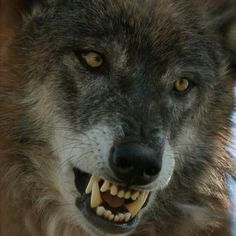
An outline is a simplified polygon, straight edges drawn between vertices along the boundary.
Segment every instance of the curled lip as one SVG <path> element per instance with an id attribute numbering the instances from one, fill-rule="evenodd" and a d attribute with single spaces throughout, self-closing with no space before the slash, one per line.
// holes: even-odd
<path id="1" fill-rule="evenodd" d="M 81 171 L 78 169 L 74 168 L 75 178 L 75 184 L 77 188 L 77 190 L 81 193 L 81 197 L 76 199 L 76 204 L 77 206 L 88 221 L 96 228 L 104 232 L 109 233 L 116 234 L 125 233 L 129 232 L 137 227 L 138 223 L 138 218 L 139 214 L 133 215 L 134 216 L 127 221 L 116 222 L 112 220 L 110 221 L 107 219 L 98 215 L 95 208 L 91 208 L 91 204 L 90 202 L 91 198 L 91 194 L 86 193 L 86 189 L 88 189 L 88 184 L 90 181 L 91 175 Z M 148 201 L 148 196 L 144 204 L 142 208 L 144 208 L 146 205 Z M 110 184 L 116 184 L 113 180 Z M 113 208 L 114 212 L 118 210 Z M 122 185 L 118 185 L 121 186 L 125 186 L 123 183 Z M 133 192 L 136 189 L 132 189 Z M 112 211 L 112 208 L 109 209 Z"/>

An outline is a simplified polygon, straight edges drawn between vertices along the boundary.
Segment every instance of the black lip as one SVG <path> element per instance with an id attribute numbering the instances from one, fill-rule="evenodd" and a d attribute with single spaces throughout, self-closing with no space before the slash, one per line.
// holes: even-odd
<path id="1" fill-rule="evenodd" d="M 127 223 L 114 223 L 100 217 L 96 215 L 96 214 L 93 209 L 90 208 L 90 199 L 89 195 L 83 194 L 81 198 L 77 198 L 76 200 L 76 204 L 77 206 L 84 215 L 88 221 L 92 223 L 94 226 L 102 231 L 106 231 L 106 233 L 118 234 L 127 233 L 136 228 L 138 224 L 138 222 L 137 217 L 133 218 L 132 220 Z"/>

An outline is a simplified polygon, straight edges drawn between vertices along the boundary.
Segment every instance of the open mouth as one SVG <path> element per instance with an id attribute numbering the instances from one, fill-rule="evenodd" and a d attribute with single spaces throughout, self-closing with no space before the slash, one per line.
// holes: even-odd
<path id="1" fill-rule="evenodd" d="M 109 181 L 97 176 L 92 175 L 92 176 L 77 169 L 74 169 L 75 177 L 75 183 L 78 190 L 81 194 L 81 197 L 77 199 L 76 203 L 78 207 L 82 212 L 88 221 L 101 230 L 110 233 L 123 233 L 128 232 L 133 229 L 137 226 L 137 218 L 141 210 L 141 209 L 145 207 L 148 201 L 150 193 L 147 191 L 139 191 L 123 187 L 117 184 L 109 182 Z"/>

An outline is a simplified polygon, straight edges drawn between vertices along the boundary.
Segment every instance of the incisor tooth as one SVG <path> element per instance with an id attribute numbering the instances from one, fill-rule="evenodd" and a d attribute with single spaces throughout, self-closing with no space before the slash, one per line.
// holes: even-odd
<path id="1" fill-rule="evenodd" d="M 138 198 L 140 193 L 138 191 L 136 192 L 131 196 L 132 200 L 134 200 L 134 201 Z"/>
<path id="2" fill-rule="evenodd" d="M 118 214 L 119 220 L 120 222 L 124 221 L 125 217 L 125 215 L 121 213 Z"/>
<path id="3" fill-rule="evenodd" d="M 109 221 L 112 221 L 113 220 L 115 216 L 113 215 L 111 215 L 108 217 Z"/>
<path id="4" fill-rule="evenodd" d="M 102 191 L 100 192 L 106 192 L 108 189 L 109 191 L 110 183 L 106 180 L 105 180 L 100 190 Z"/>
<path id="5" fill-rule="evenodd" d="M 108 210 L 106 210 L 104 214 L 104 217 L 107 218 L 111 215 L 112 215 L 112 212 Z"/>
<path id="6" fill-rule="evenodd" d="M 124 190 L 120 190 L 118 193 L 118 197 L 120 198 L 124 198 L 125 193 Z"/>
<path id="7" fill-rule="evenodd" d="M 111 188 L 111 194 L 112 196 L 116 196 L 118 191 L 118 189 L 116 185 L 112 185 Z"/>
<path id="8" fill-rule="evenodd" d="M 117 214 L 114 218 L 114 221 L 117 222 L 119 221 L 119 216 Z"/>
<path id="9" fill-rule="evenodd" d="M 99 178 L 95 176 L 91 176 L 91 177 L 85 191 L 86 194 L 90 194 L 91 193 L 94 181 L 98 181 L 99 179 Z"/>
<path id="10" fill-rule="evenodd" d="M 139 211 L 140 211 L 146 200 L 148 196 L 148 192 L 142 192 L 138 199 L 135 201 L 129 204 L 125 205 L 125 207 L 131 214 L 133 218 Z"/>
<path id="11" fill-rule="evenodd" d="M 128 190 L 125 194 L 124 198 L 127 199 L 129 199 L 131 196 L 130 190 L 129 192 Z"/>
<path id="12" fill-rule="evenodd" d="M 130 219 L 132 215 L 130 214 L 132 213 L 126 213 L 125 216 L 125 222 L 128 222 Z"/>
<path id="13" fill-rule="evenodd" d="M 101 196 L 99 188 L 99 185 L 97 180 L 96 180 L 93 182 L 92 191 L 90 204 L 91 208 L 95 208 L 97 207 L 103 202 Z"/>
<path id="14" fill-rule="evenodd" d="M 105 211 L 105 208 L 103 207 L 97 207 L 96 212 L 98 216 L 103 216 Z"/>

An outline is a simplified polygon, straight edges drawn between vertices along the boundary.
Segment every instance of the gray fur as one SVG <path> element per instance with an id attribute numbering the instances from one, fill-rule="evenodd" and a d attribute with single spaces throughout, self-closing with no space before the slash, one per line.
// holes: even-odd
<path id="1" fill-rule="evenodd" d="M 27 16 L 13 43 L 14 47 L 13 55 L 17 55 L 16 70 L 19 77 L 19 88 L 13 91 L 13 104 L 19 108 L 15 111 L 18 120 L 13 124 L 6 122 L 12 133 L 9 137 L 5 137 L 5 120 L 1 125 L 3 130 L 2 139 L 14 146 L 13 164 L 8 165 L 12 152 L 8 153 L 2 162 L 8 168 L 3 171 L 6 180 L 10 190 L 17 187 L 19 196 L 29 195 L 33 203 L 29 211 L 37 215 L 44 227 L 40 227 L 41 236 L 68 235 L 74 236 L 82 230 L 94 235 L 94 230 L 78 212 L 73 202 L 77 195 L 72 177 L 72 167 L 78 167 L 91 174 L 96 174 L 109 179 L 113 174 L 108 164 L 109 147 L 121 141 L 127 134 L 136 137 L 138 141 L 157 149 L 162 145 L 165 150 L 163 155 L 164 167 L 163 178 L 159 178 L 152 185 L 139 187 L 153 191 L 149 206 L 145 208 L 140 216 L 138 228 L 134 235 L 186 236 L 203 235 L 217 235 L 218 231 L 226 227 L 229 210 L 229 198 L 226 182 L 227 173 L 233 173 L 231 158 L 227 151 L 226 147 L 230 141 L 230 117 L 233 107 L 233 98 L 230 78 L 227 74 L 227 61 L 218 39 L 209 25 L 206 15 L 198 5 L 170 0 L 143 1 L 77 0 L 66 1 L 58 0 L 35 7 Z M 107 62 L 105 70 L 99 73 L 88 71 L 80 62 L 74 53 L 81 49 L 88 49 L 98 51 L 105 55 Z M 189 93 L 177 96 L 173 90 L 173 83 L 181 77 L 191 78 L 195 85 Z M 147 135 L 140 133 L 140 127 L 147 127 L 151 132 Z M 96 234 L 105 235 L 104 231 Z M 7 112 L 3 108 L 1 113 Z"/>

